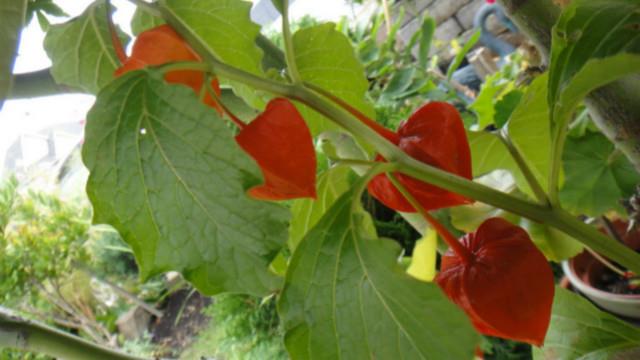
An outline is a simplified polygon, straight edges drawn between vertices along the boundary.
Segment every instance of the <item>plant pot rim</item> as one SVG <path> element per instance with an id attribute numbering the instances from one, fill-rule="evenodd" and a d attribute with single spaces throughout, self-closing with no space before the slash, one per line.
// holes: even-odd
<path id="1" fill-rule="evenodd" d="M 582 280 L 578 277 L 570 263 L 570 260 L 566 260 L 561 263 L 563 271 L 569 280 L 571 284 L 579 290 L 587 295 L 591 295 L 603 298 L 615 299 L 617 301 L 628 303 L 637 303 L 640 299 L 640 294 L 616 294 L 598 289 Z"/>

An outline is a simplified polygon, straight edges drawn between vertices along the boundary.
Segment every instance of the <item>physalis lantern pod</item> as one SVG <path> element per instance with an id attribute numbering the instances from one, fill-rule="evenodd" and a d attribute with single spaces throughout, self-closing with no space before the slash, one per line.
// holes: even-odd
<path id="1" fill-rule="evenodd" d="M 303 118 L 291 102 L 283 98 L 277 98 L 269 102 L 264 112 L 241 130 L 235 139 L 241 148 L 255 160 L 261 169 L 265 180 L 264 184 L 251 188 L 248 193 L 255 198 L 266 200 L 282 200 L 305 197 L 316 198 L 316 156 L 310 132 Z"/>
<path id="2" fill-rule="evenodd" d="M 538 346 L 542 345 L 549 325 L 554 294 L 554 279 L 552 271 L 544 256 L 533 243 L 526 231 L 501 218 L 490 218 L 482 223 L 474 233 L 467 234 L 460 240 L 463 246 L 472 253 L 471 259 L 467 262 L 450 250 L 442 257 L 441 269 L 435 280 L 447 296 L 467 313 L 476 329 L 483 334 L 525 342 Z"/>
<path id="3" fill-rule="evenodd" d="M 431 102 L 417 110 L 407 121 L 402 124 L 397 132 L 398 137 L 396 145 L 410 156 L 420 161 L 468 179 L 472 179 L 471 158 L 469 146 L 462 120 L 455 107 L 445 102 Z M 396 174 L 397 178 L 426 210 L 430 210 L 472 203 L 472 200 L 402 174 Z M 387 206 L 395 210 L 405 212 L 417 212 L 393 185 L 386 175 L 382 174 L 375 177 L 368 185 L 369 193 Z M 377 161 L 385 160 L 379 155 Z"/>
<path id="4" fill-rule="evenodd" d="M 201 61 L 200 57 L 191 48 L 169 25 L 162 25 L 140 33 L 137 37 L 134 43 L 131 56 L 127 58 L 121 67 L 115 71 L 115 75 L 118 76 L 130 71 L 141 69 L 147 66 L 161 65 L 173 62 L 188 61 Z M 169 71 L 165 76 L 165 80 L 170 83 L 183 84 L 190 87 L 199 95 L 202 90 L 206 76 L 203 72 L 190 70 Z M 217 109 L 220 114 L 222 114 L 222 108 L 208 92 L 204 99 L 204 103 Z M 218 80 L 214 79 L 211 84 L 217 95 L 221 95 Z"/>

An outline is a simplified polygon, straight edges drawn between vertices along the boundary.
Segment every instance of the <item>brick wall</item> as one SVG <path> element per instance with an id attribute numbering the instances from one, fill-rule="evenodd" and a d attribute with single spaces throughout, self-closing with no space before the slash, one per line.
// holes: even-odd
<path id="1" fill-rule="evenodd" d="M 435 19 L 437 26 L 434 36 L 437 40 L 433 52 L 438 54 L 445 61 L 449 59 L 453 56 L 449 51 L 448 42 L 455 38 L 461 38 L 462 43 L 470 37 L 473 32 L 473 20 L 477 11 L 485 2 L 485 0 L 402 0 L 393 5 L 393 10 L 394 16 L 398 16 L 401 6 L 405 11 L 401 29 L 399 33 L 400 38 L 405 42 L 409 40 L 413 33 L 417 30 L 420 25 L 419 21 L 421 16 L 426 13 Z"/>

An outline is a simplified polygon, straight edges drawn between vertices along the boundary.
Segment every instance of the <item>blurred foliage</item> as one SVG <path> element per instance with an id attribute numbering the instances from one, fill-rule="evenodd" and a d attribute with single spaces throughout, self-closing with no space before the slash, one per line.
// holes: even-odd
<path id="1" fill-rule="evenodd" d="M 113 228 L 101 226 L 91 227 L 91 211 L 86 202 L 65 200 L 53 193 L 32 190 L 19 184 L 15 178 L 11 177 L 0 184 L 0 305 L 11 308 L 23 315 L 73 332 L 93 341 L 104 343 L 114 340 L 113 333 L 117 331 L 116 320 L 132 306 L 116 294 L 112 288 L 101 280 L 108 280 L 134 295 L 145 300 L 155 301 L 167 291 L 161 276 L 155 277 L 144 283 L 140 283 L 136 264 L 130 249 Z M 47 357 L 14 351 L 6 350 L 0 353 L 0 359 L 47 359 Z M 135 350 L 151 346 L 145 338 L 134 341 L 124 341 L 125 345 Z"/>
<path id="2" fill-rule="evenodd" d="M 73 263 L 77 261 L 86 262 L 89 256 L 85 243 L 89 226 L 90 213 L 88 209 L 64 202 L 55 196 L 33 191 L 19 192 L 16 178 L 11 178 L 0 187 L 0 212 L 2 216 L 0 224 L 0 250 L 2 257 L 0 264 L 0 301 L 4 304 L 11 305 L 33 301 L 38 292 L 36 288 L 45 286 L 53 282 L 58 282 L 73 272 L 74 268 Z"/>
<path id="3" fill-rule="evenodd" d="M 288 359 L 283 341 L 284 332 L 280 325 L 276 307 L 275 297 L 262 299 L 246 295 L 226 294 L 217 296 L 205 312 L 212 320 L 208 328 L 198 334 L 198 340 L 182 355 L 182 359 L 193 359 L 206 357 L 221 358 L 231 360 Z"/>

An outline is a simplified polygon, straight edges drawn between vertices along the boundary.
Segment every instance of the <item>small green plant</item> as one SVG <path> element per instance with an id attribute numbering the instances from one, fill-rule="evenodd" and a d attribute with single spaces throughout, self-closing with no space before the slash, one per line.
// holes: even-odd
<path id="1" fill-rule="evenodd" d="M 226 294 L 215 297 L 213 303 L 205 310 L 205 314 L 211 317 L 210 325 L 200 333 L 197 341 L 182 355 L 182 359 L 194 359 L 202 357 L 219 357 L 230 360 L 288 359 L 283 343 L 284 333 L 277 316 L 275 297 L 263 299 L 245 295 Z"/>

